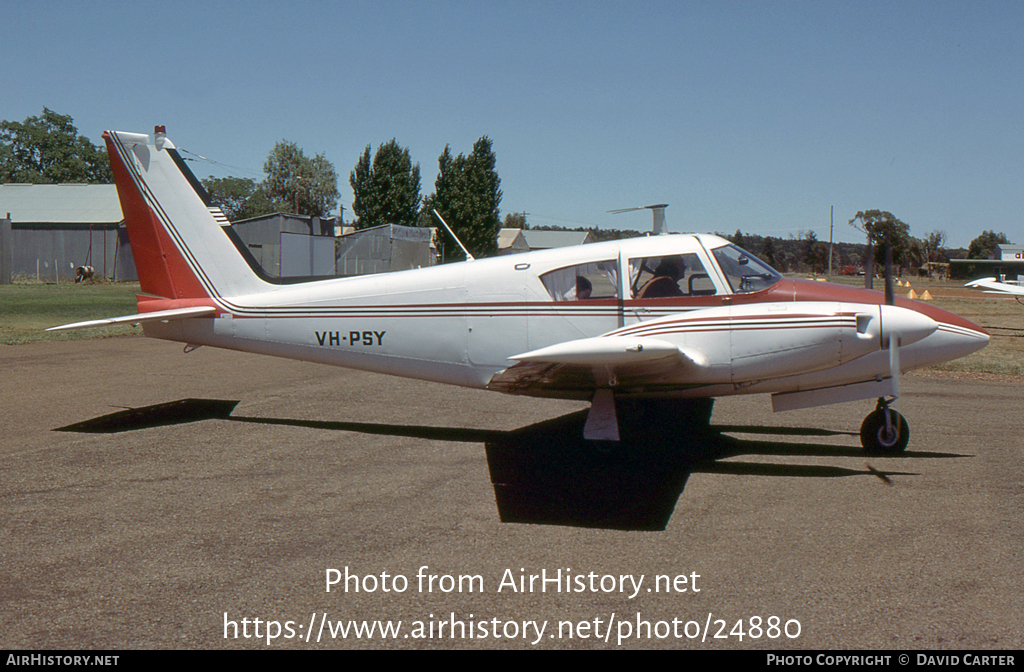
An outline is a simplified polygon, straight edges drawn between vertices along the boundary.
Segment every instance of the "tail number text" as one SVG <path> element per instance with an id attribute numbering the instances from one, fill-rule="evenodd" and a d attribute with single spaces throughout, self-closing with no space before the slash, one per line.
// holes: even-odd
<path id="1" fill-rule="evenodd" d="M 343 332 L 337 331 L 315 332 L 316 338 L 320 346 L 327 346 L 329 347 L 346 345 L 349 346 L 382 346 L 384 336 L 387 331 L 368 331 L 355 331 Z"/>

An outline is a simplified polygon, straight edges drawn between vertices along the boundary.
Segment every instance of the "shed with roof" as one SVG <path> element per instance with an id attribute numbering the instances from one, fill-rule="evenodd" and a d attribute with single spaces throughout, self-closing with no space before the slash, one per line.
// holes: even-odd
<path id="1" fill-rule="evenodd" d="M 115 185 L 67 184 L 1 184 L 0 189 L 0 217 L 10 219 L 10 242 L 3 254 L 8 255 L 9 268 L 14 277 L 69 280 L 74 278 L 77 266 L 92 266 L 97 275 L 113 280 L 133 280 L 137 277 Z"/>

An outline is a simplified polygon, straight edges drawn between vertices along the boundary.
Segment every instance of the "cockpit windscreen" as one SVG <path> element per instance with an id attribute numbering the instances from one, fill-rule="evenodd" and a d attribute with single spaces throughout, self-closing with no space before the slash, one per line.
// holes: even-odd
<path id="1" fill-rule="evenodd" d="M 723 274 L 727 279 L 734 293 L 749 293 L 764 290 L 781 280 L 781 274 L 751 254 L 733 244 L 711 250 Z"/>

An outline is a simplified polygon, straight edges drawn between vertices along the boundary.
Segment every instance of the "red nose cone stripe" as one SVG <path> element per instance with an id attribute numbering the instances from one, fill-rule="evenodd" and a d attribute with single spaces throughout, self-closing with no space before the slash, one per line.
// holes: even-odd
<path id="1" fill-rule="evenodd" d="M 791 295 L 795 301 L 831 301 L 883 305 L 885 301 L 883 292 L 823 282 L 789 279 L 783 279 L 769 290 L 769 294 Z M 972 331 L 988 336 L 987 332 L 980 326 L 955 314 L 932 305 L 896 296 L 895 302 L 896 306 L 918 312 L 939 323 Z M 780 297 L 775 300 L 787 300 Z"/>

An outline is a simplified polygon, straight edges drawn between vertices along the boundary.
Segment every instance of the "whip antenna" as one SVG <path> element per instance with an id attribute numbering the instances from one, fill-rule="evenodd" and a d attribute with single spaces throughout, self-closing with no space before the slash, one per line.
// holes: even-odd
<path id="1" fill-rule="evenodd" d="M 473 256 L 461 242 L 447 223 L 436 209 L 433 209 L 433 212 L 443 225 L 465 254 L 468 262 L 476 260 Z"/>

